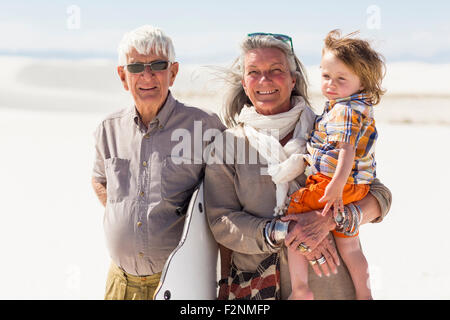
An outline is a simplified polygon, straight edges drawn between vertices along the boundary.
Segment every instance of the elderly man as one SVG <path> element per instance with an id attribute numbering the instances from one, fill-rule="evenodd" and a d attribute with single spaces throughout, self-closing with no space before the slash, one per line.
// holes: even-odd
<path id="1" fill-rule="evenodd" d="M 97 196 L 105 207 L 104 228 L 108 247 L 112 261 L 107 280 L 105 299 L 152 299 L 158 284 L 163 267 L 169 255 L 177 245 L 181 236 L 184 220 L 184 211 L 192 193 L 202 177 L 204 166 L 201 155 L 202 151 L 197 147 L 179 157 L 179 153 L 172 154 L 179 141 L 177 131 L 194 135 L 194 128 L 203 130 L 224 128 L 218 117 L 196 108 L 186 106 L 175 99 L 169 90 L 175 80 L 179 66 L 176 60 L 172 40 L 159 29 L 149 26 L 144 26 L 125 34 L 120 44 L 118 73 L 124 88 L 132 94 L 135 105 L 108 116 L 96 129 L 96 153 L 92 183 Z M 184 138 L 203 149 L 207 141 L 194 141 Z"/>

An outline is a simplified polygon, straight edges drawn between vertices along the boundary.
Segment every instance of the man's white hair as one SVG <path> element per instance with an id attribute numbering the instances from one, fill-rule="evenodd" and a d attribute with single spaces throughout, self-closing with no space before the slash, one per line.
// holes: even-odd
<path id="1" fill-rule="evenodd" d="M 118 49 L 118 62 L 120 66 L 127 65 L 127 55 L 131 52 L 133 48 L 140 54 L 147 55 L 151 53 L 162 56 L 173 62 L 175 61 L 175 52 L 172 41 L 161 29 L 148 25 L 144 25 L 125 34 L 120 43 Z"/>

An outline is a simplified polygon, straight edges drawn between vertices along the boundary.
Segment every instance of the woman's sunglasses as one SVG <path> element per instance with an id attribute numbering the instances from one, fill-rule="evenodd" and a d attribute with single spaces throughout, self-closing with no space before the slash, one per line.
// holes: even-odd
<path id="1" fill-rule="evenodd" d="M 248 37 L 259 36 L 271 36 L 278 40 L 282 41 L 286 43 L 290 44 L 291 49 L 293 54 L 294 52 L 292 39 L 290 36 L 282 34 L 278 34 L 268 33 L 259 32 L 257 33 L 251 33 L 247 35 Z"/>
<path id="2" fill-rule="evenodd" d="M 141 73 L 145 70 L 146 66 L 149 66 L 151 71 L 162 71 L 167 69 L 169 65 L 170 61 L 166 61 L 160 60 L 161 61 L 156 61 L 149 63 L 137 63 L 127 64 L 126 67 L 129 72 L 132 73 L 136 74 Z"/>

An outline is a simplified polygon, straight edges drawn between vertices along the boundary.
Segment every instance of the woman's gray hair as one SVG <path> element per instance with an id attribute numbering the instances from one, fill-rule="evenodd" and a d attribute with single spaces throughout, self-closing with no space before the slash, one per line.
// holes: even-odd
<path id="1" fill-rule="evenodd" d="M 244 90 L 242 84 L 245 68 L 244 64 L 245 60 L 245 56 L 248 51 L 261 48 L 277 48 L 283 52 L 286 56 L 291 74 L 297 80 L 290 96 L 302 96 L 309 105 L 307 91 L 307 78 L 303 66 L 300 61 L 293 52 L 290 45 L 269 35 L 259 35 L 255 36 L 246 37 L 241 44 L 241 55 L 237 58 L 229 69 L 224 69 L 225 75 L 225 80 L 228 84 L 229 88 L 224 100 L 225 105 L 222 113 L 222 117 L 228 128 L 237 125 L 236 116 L 238 115 L 245 104 L 252 105 Z"/>
<path id="2" fill-rule="evenodd" d="M 127 55 L 131 52 L 134 47 L 139 54 L 146 55 L 152 53 L 167 58 L 170 62 L 175 62 L 175 52 L 172 41 L 161 29 L 148 25 L 144 25 L 125 34 L 120 43 L 118 49 L 118 62 L 121 67 L 127 64 Z"/>

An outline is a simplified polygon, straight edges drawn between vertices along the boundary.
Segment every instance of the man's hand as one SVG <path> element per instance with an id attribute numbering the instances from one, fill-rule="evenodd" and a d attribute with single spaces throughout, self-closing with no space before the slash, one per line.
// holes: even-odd
<path id="1" fill-rule="evenodd" d="M 92 185 L 95 192 L 98 198 L 104 207 L 106 207 L 107 197 L 106 183 L 103 184 L 98 182 L 93 178 L 92 181 Z"/>

